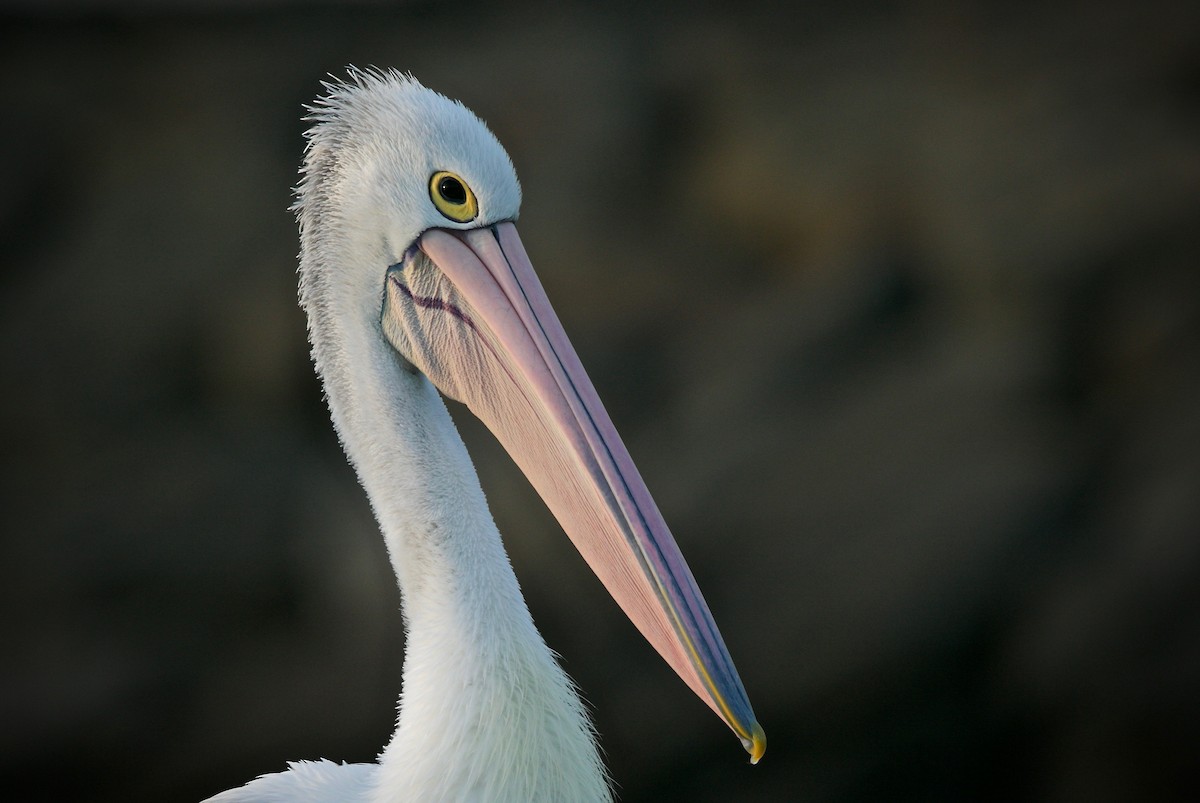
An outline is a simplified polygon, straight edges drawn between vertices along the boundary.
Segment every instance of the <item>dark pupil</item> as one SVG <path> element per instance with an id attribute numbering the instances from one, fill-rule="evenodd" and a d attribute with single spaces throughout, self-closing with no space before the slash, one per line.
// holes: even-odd
<path id="1" fill-rule="evenodd" d="M 452 204 L 459 205 L 464 204 L 467 199 L 465 188 L 459 180 L 449 177 L 445 177 L 439 182 L 438 187 L 439 194 L 447 201 Z"/>

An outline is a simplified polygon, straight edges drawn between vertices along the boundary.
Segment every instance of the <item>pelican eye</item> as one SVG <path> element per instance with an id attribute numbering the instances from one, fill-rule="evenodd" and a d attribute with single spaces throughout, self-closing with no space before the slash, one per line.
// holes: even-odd
<path id="1" fill-rule="evenodd" d="M 447 171 L 440 171 L 433 174 L 430 180 L 430 197 L 439 212 L 445 217 L 455 222 L 465 223 L 474 219 L 478 213 L 478 205 L 475 195 L 461 178 Z"/>

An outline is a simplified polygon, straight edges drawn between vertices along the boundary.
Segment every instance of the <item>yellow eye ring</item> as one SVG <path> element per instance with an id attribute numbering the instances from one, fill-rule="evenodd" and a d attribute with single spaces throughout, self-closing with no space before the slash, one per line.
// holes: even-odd
<path id="1" fill-rule="evenodd" d="M 430 197 L 438 211 L 445 217 L 454 222 L 465 223 L 474 219 L 478 213 L 478 205 L 475 195 L 466 183 L 459 176 L 447 171 L 437 171 L 431 177 L 429 187 Z"/>

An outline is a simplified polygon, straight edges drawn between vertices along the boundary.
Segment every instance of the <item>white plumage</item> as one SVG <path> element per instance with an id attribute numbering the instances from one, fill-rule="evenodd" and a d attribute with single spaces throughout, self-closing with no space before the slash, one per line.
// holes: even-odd
<path id="1" fill-rule="evenodd" d="M 314 363 L 324 383 L 334 425 L 372 503 L 401 589 L 407 641 L 397 730 L 375 764 L 300 762 L 210 799 L 211 803 L 246 801 L 598 801 L 611 797 L 596 740 L 578 695 L 533 624 L 472 465 L 436 388 L 464 402 L 497 434 L 626 612 L 688 683 L 733 728 L 757 760 L 763 741 L 737 677 L 692 578 L 548 306 L 511 224 L 519 212 L 520 190 L 511 162 L 492 134 L 471 112 L 398 73 L 352 71 L 350 81 L 328 85 L 329 95 L 316 104 L 295 208 L 301 231 L 300 298 L 308 317 Z"/>

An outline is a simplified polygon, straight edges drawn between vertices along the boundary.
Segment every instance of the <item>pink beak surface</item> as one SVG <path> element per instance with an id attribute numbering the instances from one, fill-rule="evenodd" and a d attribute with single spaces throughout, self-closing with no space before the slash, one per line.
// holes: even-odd
<path id="1" fill-rule="evenodd" d="M 511 221 L 466 231 L 432 229 L 425 232 L 401 262 L 389 268 L 383 325 L 393 345 L 446 395 L 462 402 L 491 430 L 531 482 L 595 574 L 630 619 L 681 678 L 729 725 L 756 763 L 765 750 L 765 740 L 728 651 L 687 564 L 598 397 L 545 294 Z"/>

